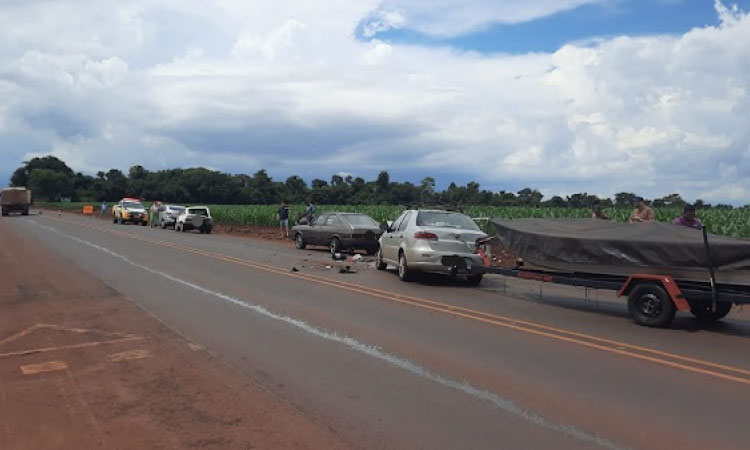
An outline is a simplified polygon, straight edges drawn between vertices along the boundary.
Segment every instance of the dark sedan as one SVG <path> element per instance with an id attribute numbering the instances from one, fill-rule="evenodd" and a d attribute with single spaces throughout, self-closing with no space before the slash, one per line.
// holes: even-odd
<path id="1" fill-rule="evenodd" d="M 308 245 L 321 245 L 328 246 L 332 253 L 338 253 L 344 250 L 352 250 L 363 249 L 370 255 L 375 254 L 379 246 L 378 240 L 382 232 L 378 223 L 366 214 L 356 213 L 338 213 L 334 212 L 322 214 L 313 220 L 312 225 L 297 225 L 293 227 L 291 235 L 294 239 L 297 248 L 303 249 Z"/>

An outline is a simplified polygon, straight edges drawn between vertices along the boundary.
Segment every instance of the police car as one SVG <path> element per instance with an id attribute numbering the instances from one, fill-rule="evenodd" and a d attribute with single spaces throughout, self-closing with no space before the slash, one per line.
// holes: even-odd
<path id="1" fill-rule="evenodd" d="M 139 223 L 143 226 L 147 226 L 149 219 L 148 212 L 139 199 L 135 198 L 124 198 L 117 203 L 112 209 L 113 222 L 121 224 L 128 223 Z"/>

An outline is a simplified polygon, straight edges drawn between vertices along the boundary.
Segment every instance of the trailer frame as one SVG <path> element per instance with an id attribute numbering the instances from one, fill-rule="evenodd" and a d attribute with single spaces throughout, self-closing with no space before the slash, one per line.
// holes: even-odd
<path id="1" fill-rule="evenodd" d="M 473 265 L 467 268 L 469 274 L 493 274 L 516 278 L 563 285 L 617 291 L 617 297 L 627 296 L 629 310 L 635 322 L 641 325 L 656 327 L 665 327 L 669 325 L 677 311 L 689 311 L 700 320 L 711 321 L 721 319 L 729 313 L 733 304 L 739 305 L 750 304 L 750 285 L 720 284 L 690 280 L 675 279 L 669 275 L 647 274 L 636 273 L 629 275 L 617 275 L 581 272 L 569 272 L 524 268 L 522 263 L 513 268 L 484 265 Z M 456 264 L 459 255 L 443 257 L 442 265 L 451 266 Z"/>

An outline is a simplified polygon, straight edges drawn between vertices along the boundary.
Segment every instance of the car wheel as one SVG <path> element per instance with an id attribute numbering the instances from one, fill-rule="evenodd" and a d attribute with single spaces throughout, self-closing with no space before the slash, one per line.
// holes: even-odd
<path id="1" fill-rule="evenodd" d="M 116 224 L 118 223 L 117 217 L 113 216 L 113 223 Z"/>
<path id="2" fill-rule="evenodd" d="M 366 251 L 367 255 L 371 255 L 370 256 L 377 254 L 379 252 L 379 248 L 378 247 L 375 247 L 371 248 L 367 248 Z"/>
<path id="3" fill-rule="evenodd" d="M 408 282 L 415 280 L 415 275 L 413 271 L 409 269 L 407 263 L 405 255 L 402 251 L 399 255 L 398 275 L 401 281 Z"/>
<path id="4" fill-rule="evenodd" d="M 333 254 L 340 253 L 342 248 L 340 239 L 335 237 L 331 239 L 330 246 L 330 250 L 331 254 Z"/>
<path id="5" fill-rule="evenodd" d="M 383 259 L 382 254 L 382 250 L 378 248 L 376 256 L 376 269 L 379 270 L 384 270 L 387 268 L 387 264 Z"/>
<path id="6" fill-rule="evenodd" d="M 306 248 L 306 243 L 301 233 L 297 233 L 295 237 L 295 246 L 297 249 L 301 249 L 301 250 Z"/>
<path id="7" fill-rule="evenodd" d="M 474 286 L 478 286 L 481 282 L 483 278 L 483 274 L 478 274 L 474 275 L 468 275 L 467 277 L 467 281 L 469 285 Z"/>
<path id="8" fill-rule="evenodd" d="M 179 232 L 180 231 L 177 223 L 175 223 L 174 230 L 175 232 Z"/>
<path id="9" fill-rule="evenodd" d="M 206 227 L 206 234 L 211 234 L 212 230 L 212 227 L 208 227 L 207 229 Z"/>
<path id="10" fill-rule="evenodd" d="M 124 224 L 124 221 L 122 217 L 119 217 L 118 222 L 119 220 L 119 224 L 122 224 L 120 225 Z"/>

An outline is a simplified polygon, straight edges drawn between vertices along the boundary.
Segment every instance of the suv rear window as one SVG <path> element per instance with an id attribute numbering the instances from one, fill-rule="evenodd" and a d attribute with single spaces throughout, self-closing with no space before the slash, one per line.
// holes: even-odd
<path id="1" fill-rule="evenodd" d="M 208 216 L 209 215 L 207 209 L 203 208 L 192 208 L 188 209 L 187 214 L 198 215 Z"/>
<path id="2" fill-rule="evenodd" d="M 474 230 L 480 230 L 476 223 L 471 219 L 463 214 L 447 212 L 431 212 L 419 211 L 417 218 L 417 225 L 421 226 L 447 228 L 454 228 Z"/>

